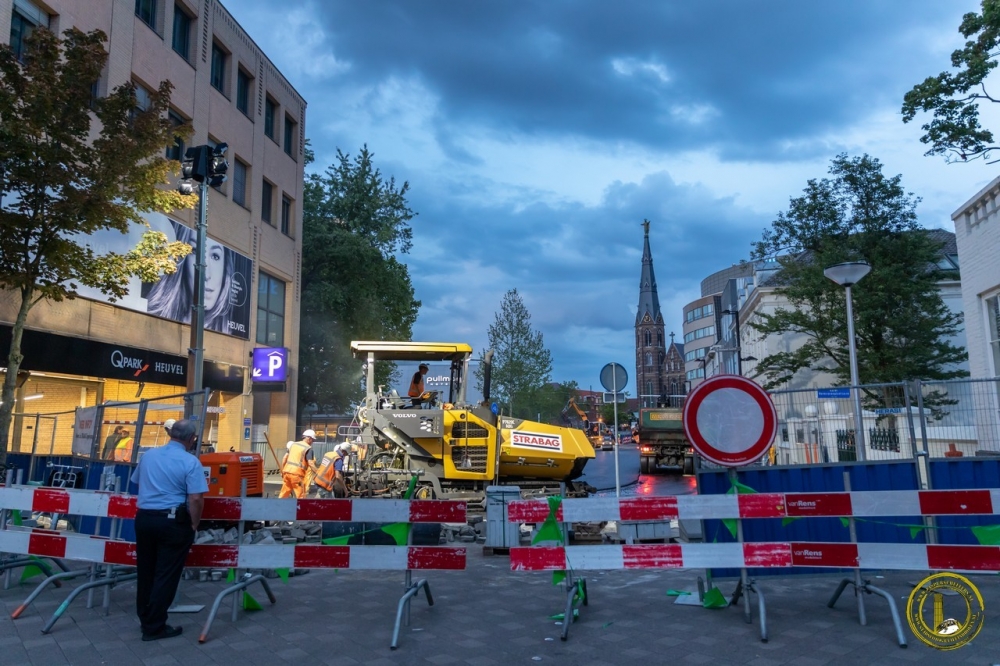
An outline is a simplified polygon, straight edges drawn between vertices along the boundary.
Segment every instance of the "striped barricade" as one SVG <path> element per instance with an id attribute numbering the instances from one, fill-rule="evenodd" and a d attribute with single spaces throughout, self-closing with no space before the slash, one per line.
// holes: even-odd
<path id="1" fill-rule="evenodd" d="M 567 571 L 637 569 L 790 568 L 794 567 L 916 571 L 1000 572 L 1000 546 L 879 543 L 856 543 L 852 519 L 896 515 L 951 516 L 1000 515 L 1000 490 L 967 490 L 913 491 L 906 490 L 817 493 L 770 493 L 634 498 L 571 498 L 562 500 L 554 511 L 546 500 L 518 500 L 508 503 L 508 523 L 541 523 L 553 519 L 558 523 L 614 521 L 662 521 L 676 519 L 740 519 L 834 517 L 850 519 L 852 542 L 753 542 L 717 543 L 551 546 L 514 547 L 510 549 L 511 571 Z M 861 583 L 859 573 L 857 586 L 888 599 L 901 647 L 906 644 L 893 597 L 867 583 Z M 763 602 L 760 598 L 762 641 L 767 639 Z M 833 606 L 846 584 L 856 584 L 847 578 L 828 605 Z M 863 606 L 859 605 L 859 615 L 865 624 Z M 738 588 L 733 600 L 747 591 Z"/>
<path id="2" fill-rule="evenodd" d="M 408 613 L 409 600 L 421 589 L 425 591 L 429 604 L 433 604 L 427 581 L 412 582 L 411 572 L 427 570 L 463 570 L 466 565 L 467 548 L 451 546 L 378 545 L 270 544 L 247 544 L 233 545 L 206 544 L 192 546 L 185 566 L 242 569 L 270 569 L 317 568 L 405 571 L 407 591 L 400 603 L 392 646 L 396 647 L 400 622 L 404 610 Z M 295 521 L 393 523 L 466 523 L 466 502 L 444 500 L 215 498 L 206 497 L 203 520 L 242 523 L 246 521 Z M 4 527 L 0 532 L 0 552 L 58 558 L 105 565 L 136 566 L 136 549 L 132 542 L 32 528 Z M 0 488 L 0 507 L 7 510 L 21 510 L 133 520 L 136 512 L 136 497 L 97 491 L 11 486 Z M 240 591 L 252 582 L 261 582 L 273 604 L 275 600 L 263 576 L 254 576 L 243 580 L 224 594 Z M 204 643 L 218 604 L 218 600 L 200 639 Z"/>

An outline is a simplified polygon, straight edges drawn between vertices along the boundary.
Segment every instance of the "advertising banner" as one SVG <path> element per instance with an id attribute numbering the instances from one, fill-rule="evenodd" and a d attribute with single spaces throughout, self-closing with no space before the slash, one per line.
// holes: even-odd
<path id="1" fill-rule="evenodd" d="M 97 425 L 97 407 L 76 408 L 72 445 L 72 454 L 77 455 L 90 456 L 92 447 L 95 437 Z"/>
<path id="2" fill-rule="evenodd" d="M 250 285 L 252 278 L 252 259 L 209 237 L 205 254 L 205 329 L 248 339 L 251 319 L 250 298 Z M 159 213 L 151 213 L 146 216 L 151 229 L 165 233 L 169 241 L 179 241 L 191 245 L 194 251 L 183 260 L 174 274 L 162 277 L 156 284 L 144 284 L 134 277 L 125 297 L 115 302 L 116 306 L 123 307 L 183 323 L 190 323 L 194 289 L 194 272 L 196 260 L 196 234 L 194 230 Z M 90 245 L 97 252 L 127 252 L 136 246 L 145 230 L 134 224 L 134 229 L 127 234 L 104 230 L 91 235 Z M 78 291 L 81 296 L 95 300 L 111 302 L 100 290 L 81 286 Z"/>

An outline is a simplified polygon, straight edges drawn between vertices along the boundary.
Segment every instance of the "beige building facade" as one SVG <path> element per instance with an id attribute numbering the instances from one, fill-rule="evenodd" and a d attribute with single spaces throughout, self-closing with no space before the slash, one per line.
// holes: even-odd
<path id="1" fill-rule="evenodd" d="M 228 182 L 209 191 L 206 307 L 217 301 L 217 315 L 206 327 L 204 385 L 212 390 L 204 438 L 223 450 L 248 450 L 267 433 L 273 444 L 295 437 L 304 148 L 306 103 L 218 0 L 0 0 L 0 32 L 18 52 L 26 35 L 41 25 L 59 34 L 72 26 L 85 31 L 98 29 L 108 35 L 109 60 L 99 85 L 98 95 L 130 81 L 136 85 L 138 102 L 165 79 L 173 84 L 170 118 L 193 127 L 188 145 L 228 143 Z M 127 298 L 112 305 L 97 292 L 59 303 L 42 302 L 31 311 L 25 336 L 23 374 L 17 396 L 19 413 L 64 413 L 83 406 L 177 394 L 186 390 L 190 306 L 160 307 L 165 286 L 133 284 Z M 287 380 L 254 387 L 251 357 L 255 348 L 284 349 Z M 194 236 L 195 210 L 149 216 L 151 226 L 186 242 Z M 0 350 L 5 356 L 18 300 L 10 293 L 0 295 Z M 12 451 L 25 451 L 32 419 L 21 419 L 12 430 Z M 168 410 L 145 415 L 145 428 L 175 415 Z M 129 421 L 124 411 L 117 420 L 106 414 L 101 436 L 117 421 Z M 168 149 L 168 156 L 179 159 L 187 145 Z M 112 241 L 129 244 L 131 237 Z"/>

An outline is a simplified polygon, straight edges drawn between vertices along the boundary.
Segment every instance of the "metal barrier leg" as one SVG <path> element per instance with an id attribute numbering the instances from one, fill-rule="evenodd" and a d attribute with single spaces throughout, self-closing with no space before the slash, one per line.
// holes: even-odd
<path id="1" fill-rule="evenodd" d="M 570 586 L 567 592 L 567 597 L 562 629 L 561 638 L 562 641 L 567 641 L 570 627 L 574 619 L 574 603 L 576 592 L 575 586 Z"/>
<path id="2" fill-rule="evenodd" d="M 260 582 L 265 591 L 271 604 L 276 604 L 276 599 L 264 576 L 257 574 L 246 577 L 243 581 L 238 582 L 219 593 L 215 599 L 206 622 L 199 637 L 199 643 L 206 642 L 208 634 L 223 600 L 227 596 L 244 590 L 252 584 L 256 582 Z"/>
<path id="3" fill-rule="evenodd" d="M 94 587 L 105 586 L 109 589 L 118 583 L 137 579 L 137 573 L 131 573 L 120 575 L 116 572 L 109 570 L 107 576 L 91 583 L 89 582 L 77 588 L 62 602 L 48 622 L 42 630 L 42 634 L 48 634 L 54 625 L 75 599 L 82 593 Z"/>
<path id="4" fill-rule="evenodd" d="M 750 590 L 757 594 L 758 598 L 758 608 L 760 620 L 760 625 L 761 641 L 765 643 L 768 642 L 768 638 L 766 612 L 765 600 L 764 596 L 755 581 L 750 581 Z M 749 606 L 749 595 L 747 601 Z"/>
<path id="5" fill-rule="evenodd" d="M 841 595 L 848 585 L 853 583 L 850 579 L 844 578 L 840 583 L 837 588 L 827 605 L 829 608 L 833 608 Z"/>
<path id="6" fill-rule="evenodd" d="M 84 575 L 89 575 L 92 571 L 89 569 L 70 572 L 64 572 L 52 575 L 43 580 L 29 595 L 21 605 L 11 613 L 11 618 L 16 619 L 20 616 L 29 604 L 34 601 L 49 584 L 78 577 Z"/>
<path id="7" fill-rule="evenodd" d="M 907 648 L 907 642 L 902 627 L 900 618 L 894 598 L 887 592 L 881 589 L 871 585 L 865 582 L 864 587 L 865 591 L 876 594 L 883 597 L 888 602 L 896 631 L 898 642 L 901 648 Z"/>
<path id="8" fill-rule="evenodd" d="M 409 627 L 410 619 L 410 602 L 413 597 L 418 595 L 421 589 L 424 589 L 426 598 L 429 606 L 433 606 L 433 600 L 427 579 L 420 579 L 416 583 L 412 583 L 412 572 L 408 569 L 405 574 L 405 580 L 406 590 L 398 603 L 396 617 L 390 649 L 393 650 L 397 649 L 400 629 L 403 624 Z"/>

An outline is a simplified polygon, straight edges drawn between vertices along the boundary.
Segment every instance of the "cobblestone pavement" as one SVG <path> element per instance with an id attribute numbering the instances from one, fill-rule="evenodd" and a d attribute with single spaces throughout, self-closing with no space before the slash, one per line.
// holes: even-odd
<path id="1" fill-rule="evenodd" d="M 591 605 L 583 607 L 566 643 L 559 639 L 561 628 L 549 615 L 561 612 L 565 595 L 548 574 L 510 573 L 506 556 L 484 557 L 480 545 L 470 545 L 468 567 L 464 572 L 426 572 L 436 605 L 429 608 L 422 597 L 413 601 L 411 626 L 402 629 L 399 650 L 389 650 L 396 605 L 402 590 L 403 572 L 315 571 L 288 581 L 271 580 L 278 604 L 271 606 L 259 586 L 250 591 L 265 609 L 241 613 L 234 625 L 227 599 L 204 645 L 196 641 L 209 612 L 172 615 L 171 622 L 185 627 L 182 637 L 143 644 L 134 610 L 134 583 L 123 583 L 111 592 L 111 613 L 105 618 L 99 609 L 102 593 L 95 594 L 98 608 L 87 610 L 83 594 L 46 636 L 39 631 L 75 583 L 43 593 L 18 621 L 8 617 L 33 588 L 27 584 L 0 591 L 0 604 L 7 614 L 0 622 L 0 662 L 4 664 L 145 665 L 222 663 L 248 665 L 286 662 L 332 664 L 468 664 L 472 666 L 525 663 L 618 664 L 630 663 L 791 665 L 850 664 L 1000 664 L 1000 579 L 996 576 L 973 576 L 985 598 L 988 620 L 973 644 L 950 652 L 939 652 L 921 644 L 904 625 L 909 648 L 898 648 L 887 603 L 881 598 L 867 595 L 868 627 L 858 625 L 853 592 L 846 592 L 834 610 L 825 607 L 840 578 L 832 575 L 767 577 L 758 581 L 767 599 L 769 643 L 760 642 L 755 605 L 754 624 L 745 624 L 741 607 L 713 610 L 675 604 L 668 589 L 694 589 L 696 571 L 587 572 Z M 182 581 L 181 602 L 209 605 L 225 583 Z M 890 573 L 874 582 L 897 598 L 901 614 L 916 574 Z M 722 581 L 719 586 L 728 593 L 734 582 Z"/>

